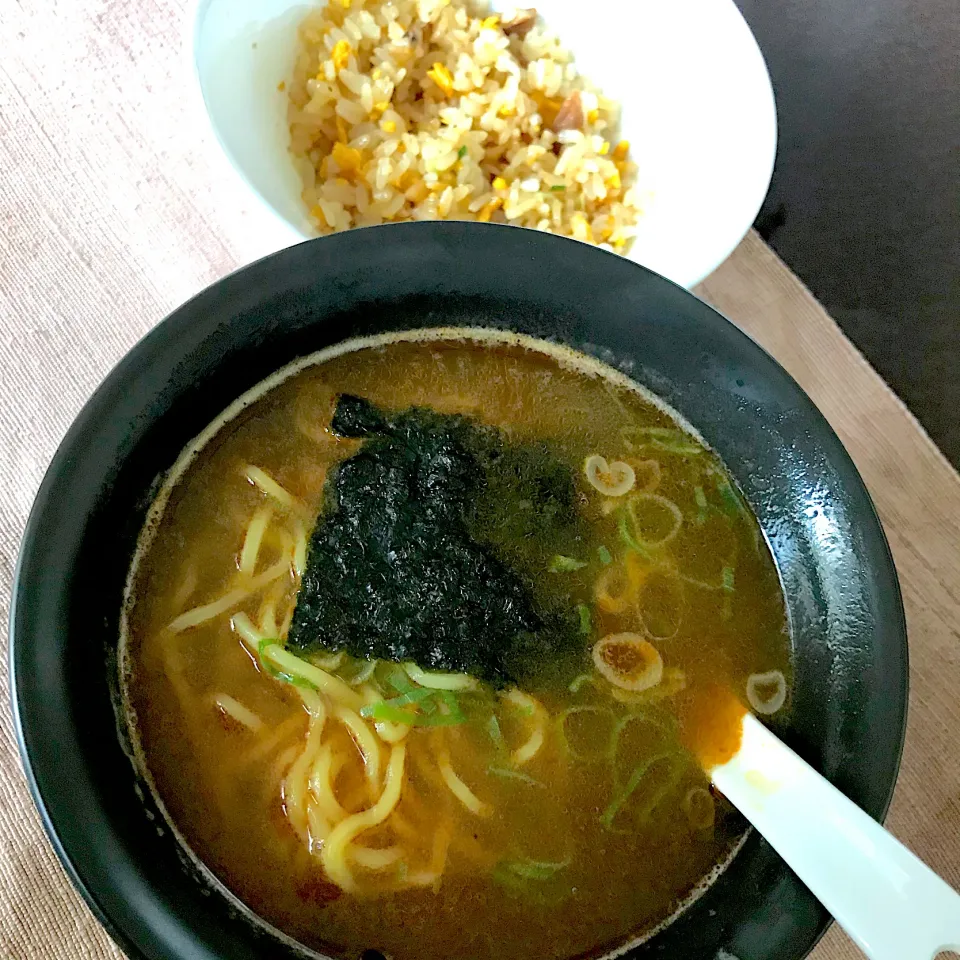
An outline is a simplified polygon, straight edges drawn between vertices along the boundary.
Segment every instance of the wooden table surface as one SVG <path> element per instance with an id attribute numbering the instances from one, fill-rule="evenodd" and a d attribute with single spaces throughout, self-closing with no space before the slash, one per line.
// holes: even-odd
<path id="1" fill-rule="evenodd" d="M 776 174 L 756 227 L 812 292 L 916 415 L 954 465 L 960 465 L 960 379 L 955 374 L 960 358 L 960 3 L 956 0 L 735 0 L 759 41 L 770 70 L 778 102 L 779 146 Z"/>

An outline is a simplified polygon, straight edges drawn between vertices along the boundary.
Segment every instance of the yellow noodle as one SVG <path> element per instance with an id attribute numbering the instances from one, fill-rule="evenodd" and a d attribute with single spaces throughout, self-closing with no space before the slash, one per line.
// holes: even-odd
<path id="1" fill-rule="evenodd" d="M 195 561 L 191 561 L 187 568 L 187 571 L 181 583 L 173 597 L 170 605 L 173 610 L 181 610 L 183 606 L 192 595 L 197 586 L 198 576 L 197 565 Z"/>
<path id="2" fill-rule="evenodd" d="M 394 811 L 390 818 L 389 825 L 398 838 L 406 841 L 415 845 L 423 844 L 424 834 L 411 824 L 398 812 Z"/>
<path id="3" fill-rule="evenodd" d="M 192 716 L 194 708 L 194 699 L 188 683 L 184 678 L 177 638 L 171 637 L 162 645 L 163 653 L 163 666 L 165 675 L 175 693 L 182 714 L 186 717 Z"/>
<path id="4" fill-rule="evenodd" d="M 372 848 L 354 845 L 349 848 L 349 856 L 357 865 L 373 870 L 383 869 L 395 863 L 401 858 L 403 851 L 398 845 L 384 848 Z"/>
<path id="5" fill-rule="evenodd" d="M 371 787 L 375 790 L 380 783 L 380 749 L 376 735 L 359 714 L 339 703 L 334 710 L 333 715 L 347 727 L 363 758 L 367 779 Z"/>
<path id="6" fill-rule="evenodd" d="M 326 819 L 335 825 L 349 815 L 336 798 L 334 788 L 336 776 L 346 759 L 339 753 L 334 754 L 329 744 L 324 744 L 318 753 L 309 780 L 309 786 L 318 807 Z"/>
<path id="7" fill-rule="evenodd" d="M 294 610 L 293 604 L 291 605 L 278 630 L 278 638 L 285 640 L 288 634 L 290 625 L 292 621 Z M 327 667 L 328 670 L 336 669 L 336 667 Z"/>
<path id="8" fill-rule="evenodd" d="M 342 664 L 345 657 L 345 653 L 341 651 L 333 654 L 311 654 L 309 657 L 310 662 L 322 669 L 328 671 L 333 671 L 339 668 Z M 292 609 L 290 615 L 292 618 Z"/>
<path id="9" fill-rule="evenodd" d="M 263 637 L 246 614 L 239 612 L 232 616 L 231 623 L 233 629 L 241 639 L 247 649 L 256 657 L 258 654 L 258 646 Z"/>
<path id="10" fill-rule="evenodd" d="M 398 743 L 404 739 L 411 730 L 411 726 L 406 724 L 402 724 L 385 721 L 378 721 L 374 724 L 377 733 L 384 742 L 390 744 Z"/>
<path id="11" fill-rule="evenodd" d="M 493 812 L 492 806 L 480 800 L 473 792 L 457 775 L 452 767 L 448 749 L 444 746 L 438 751 L 437 760 L 437 765 L 444 782 L 457 799 L 473 814 L 480 817 L 489 817 Z"/>
<path id="12" fill-rule="evenodd" d="M 244 476 L 265 494 L 287 509 L 306 514 L 307 510 L 304 504 L 282 487 L 273 477 L 257 466 L 248 464 L 244 469 Z"/>
<path id="13" fill-rule="evenodd" d="M 440 689 L 453 691 L 472 690 L 478 685 L 475 679 L 465 674 L 425 671 L 412 663 L 407 663 L 403 666 L 409 677 L 419 685 L 433 689 Z"/>
<path id="14" fill-rule="evenodd" d="M 255 512 L 247 528 L 240 554 L 239 565 L 240 572 L 247 575 L 253 575 L 257 562 L 263 537 L 273 515 L 273 508 L 268 505 L 264 505 Z"/>
<path id="15" fill-rule="evenodd" d="M 438 892 L 442 875 L 445 868 L 452 834 L 452 822 L 446 818 L 434 834 L 430 869 L 436 876 L 434 883 L 434 893 Z"/>
<path id="16" fill-rule="evenodd" d="M 405 738 L 410 731 L 412 725 L 401 723 L 396 723 L 384 721 L 376 721 L 374 725 L 376 732 L 385 743 L 396 743 Z M 383 699 L 381 694 L 370 684 L 364 684 L 360 689 L 367 704 L 378 702 Z"/>
<path id="17" fill-rule="evenodd" d="M 263 721 L 257 714 L 228 694 L 220 693 L 215 696 L 214 701 L 217 708 L 222 712 L 253 732 L 259 731 L 263 726 Z"/>
<path id="18" fill-rule="evenodd" d="M 260 612 L 260 630 L 262 639 L 276 639 L 278 632 L 276 627 L 275 610 L 275 604 L 272 600 L 268 600 L 262 606 Z"/>
<path id="19" fill-rule="evenodd" d="M 526 693 L 515 688 L 508 691 L 504 696 L 506 700 L 518 708 L 532 711 L 533 719 L 535 726 L 528 740 L 511 754 L 511 761 L 516 766 L 522 766 L 531 760 L 540 750 L 544 742 L 547 719 L 546 711 L 538 701 Z"/>
<path id="20" fill-rule="evenodd" d="M 363 832 L 385 821 L 400 800 L 403 783 L 405 744 L 401 743 L 392 748 L 387 767 L 385 785 L 379 800 L 373 806 L 346 819 L 334 828 L 323 847 L 321 856 L 324 869 L 330 880 L 348 892 L 356 891 L 357 885 L 347 862 L 347 849 L 354 839 Z"/>
<path id="21" fill-rule="evenodd" d="M 435 886 L 439 883 L 440 876 L 430 871 L 419 871 L 408 874 L 405 885 L 409 887 L 418 887 Z"/>
<path id="22" fill-rule="evenodd" d="M 297 576 L 302 577 L 306 566 L 307 546 L 307 539 L 306 530 L 303 524 L 298 521 L 295 526 L 293 558 L 293 565 Z"/>
<path id="23" fill-rule="evenodd" d="M 298 712 L 280 723 L 270 731 L 265 733 L 261 740 L 244 756 L 244 762 L 248 763 L 256 761 L 265 756 L 296 731 L 303 726 L 305 718 L 303 712 Z"/>
<path id="24" fill-rule="evenodd" d="M 336 676 L 326 672 L 290 652 L 277 644 L 267 644 L 260 654 L 275 666 L 292 675 L 304 679 L 322 693 L 330 697 L 334 702 L 350 709 L 358 709 L 364 704 L 361 696 Z"/>
<path id="25" fill-rule="evenodd" d="M 298 745 L 292 744 L 278 755 L 270 770 L 269 775 L 266 779 L 268 795 L 269 799 L 276 799 L 275 791 L 278 783 L 282 781 L 287 768 L 294 762 L 299 752 Z"/>
<path id="26" fill-rule="evenodd" d="M 326 716 L 322 715 L 311 719 L 305 744 L 300 755 L 294 762 L 284 779 L 283 786 L 284 805 L 288 819 L 300 835 L 309 843 L 308 804 L 308 789 L 307 780 L 321 746 L 321 739 Z"/>
<path id="27" fill-rule="evenodd" d="M 238 606 L 247 598 L 278 578 L 290 573 L 290 561 L 285 557 L 248 582 L 246 586 L 235 588 L 215 601 L 194 608 L 178 616 L 168 627 L 171 632 L 178 633 L 197 626 Z"/>
<path id="28" fill-rule="evenodd" d="M 322 814 L 316 804 L 308 803 L 307 810 L 308 825 L 311 853 L 317 852 L 326 840 L 332 828 L 331 824 Z"/>
<path id="29" fill-rule="evenodd" d="M 315 690 L 301 686 L 296 689 L 300 695 L 307 713 L 314 717 L 324 715 L 325 707 L 324 702 L 320 694 Z"/>

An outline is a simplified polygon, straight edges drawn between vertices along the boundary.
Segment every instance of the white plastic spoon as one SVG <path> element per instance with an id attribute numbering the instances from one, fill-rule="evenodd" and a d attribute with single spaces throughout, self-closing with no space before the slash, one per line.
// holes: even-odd
<path id="1" fill-rule="evenodd" d="M 742 744 L 731 760 L 708 771 L 716 787 L 745 815 L 871 960 L 930 960 L 943 950 L 960 950 L 960 896 L 933 871 L 773 735 L 750 713 L 744 717 Z"/>

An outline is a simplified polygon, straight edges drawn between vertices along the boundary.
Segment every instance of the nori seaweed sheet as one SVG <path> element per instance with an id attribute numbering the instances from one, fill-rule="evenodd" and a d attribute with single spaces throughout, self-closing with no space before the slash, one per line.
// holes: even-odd
<path id="1" fill-rule="evenodd" d="M 521 682 L 584 651 L 575 608 L 563 594 L 543 587 L 542 572 L 552 553 L 580 549 L 584 533 L 572 471 L 542 443 L 509 443 L 501 431 L 471 419 L 417 407 L 390 415 L 363 398 L 341 395 L 332 420 L 332 430 L 340 436 L 365 439 L 358 453 L 341 462 L 326 482 L 324 508 L 311 535 L 308 558 L 286 643 L 297 650 L 344 650 L 354 657 L 414 662 L 424 668 L 463 672 L 498 686 Z"/>

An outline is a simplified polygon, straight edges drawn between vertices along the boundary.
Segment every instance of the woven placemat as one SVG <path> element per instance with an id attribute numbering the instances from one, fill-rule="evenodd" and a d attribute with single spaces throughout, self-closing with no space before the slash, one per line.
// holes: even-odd
<path id="1" fill-rule="evenodd" d="M 179 31 L 186 3 L 157 0 L 81 0 L 68 4 L 20 0 L 0 6 L 0 243 L 0 618 L 4 648 L 15 553 L 33 496 L 60 437 L 97 383 L 130 346 L 166 313 L 212 280 L 272 249 L 271 230 L 257 207 L 217 165 L 185 99 Z M 911 416 L 793 275 L 753 234 L 699 291 L 776 356 L 818 404 L 851 452 L 879 508 L 901 576 L 911 639 L 911 713 L 903 766 L 889 827 L 954 886 L 960 885 L 960 636 L 960 480 Z M 44 837 L 24 781 L 13 739 L 5 648 L 0 663 L 0 958 L 16 959 L 122 958 L 68 883 Z M 817 960 L 859 956 L 836 927 L 816 950 Z"/>

